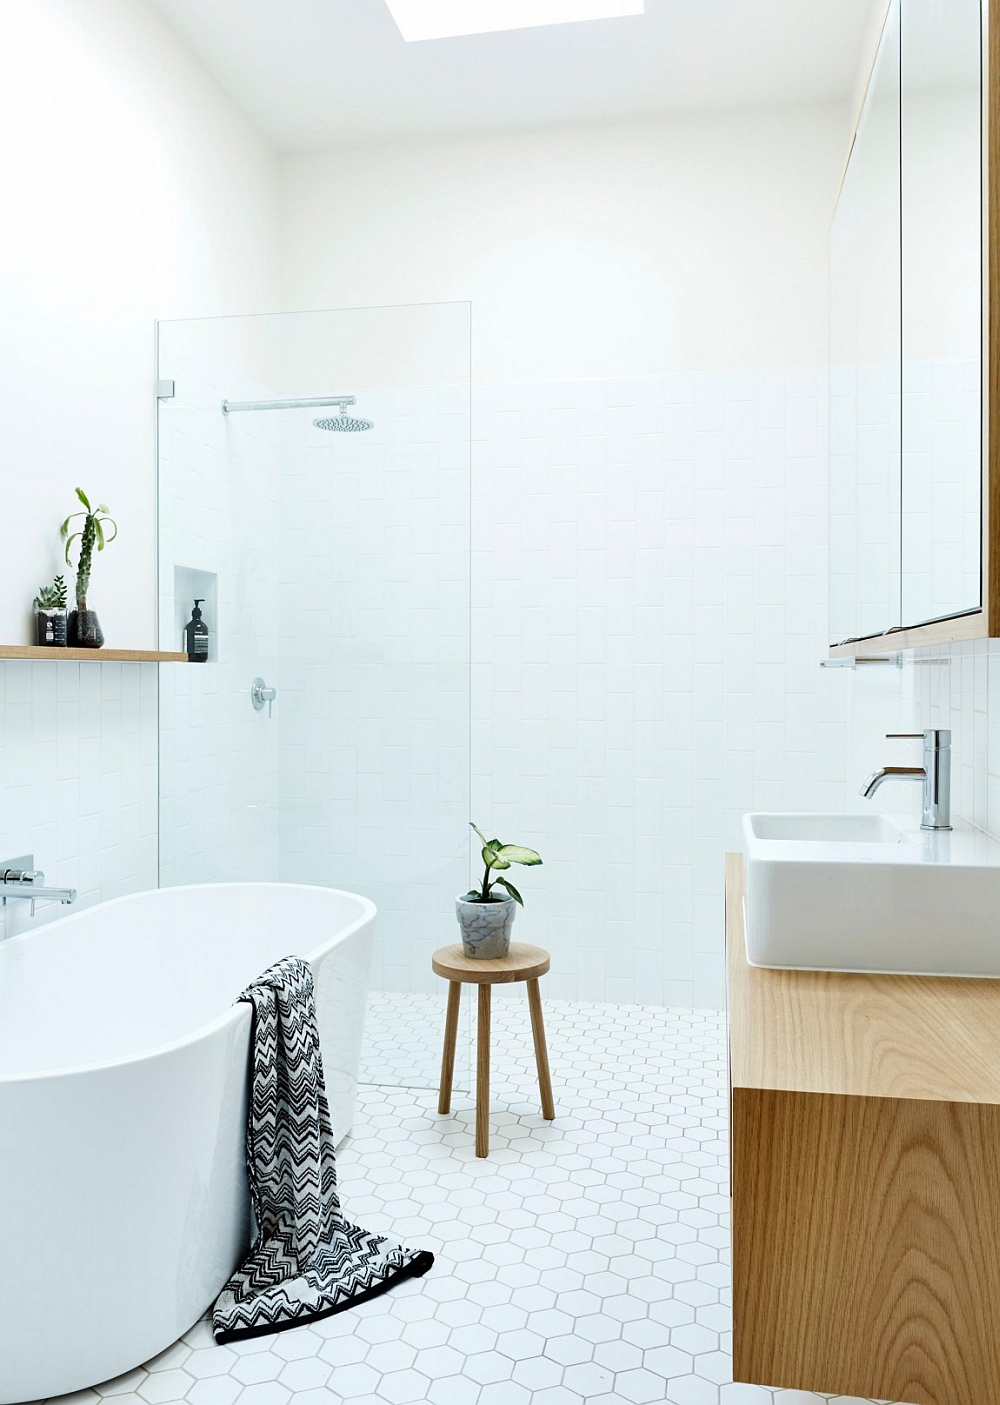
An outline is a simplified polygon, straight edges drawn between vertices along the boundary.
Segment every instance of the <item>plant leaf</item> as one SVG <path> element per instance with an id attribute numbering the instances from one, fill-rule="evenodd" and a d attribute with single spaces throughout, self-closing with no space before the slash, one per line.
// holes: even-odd
<path id="1" fill-rule="evenodd" d="M 496 879 L 497 884 L 503 887 L 517 903 L 523 907 L 523 900 L 520 894 L 516 888 L 510 881 L 503 878 Z"/>
<path id="2" fill-rule="evenodd" d="M 490 843 L 482 832 L 473 822 L 470 822 L 470 826 L 483 843 L 484 847 Z"/>
<path id="3" fill-rule="evenodd" d="M 108 543 L 112 541 L 118 536 L 118 525 L 114 518 L 109 517 L 103 518 L 103 523 L 107 523 L 110 522 L 114 530 L 111 536 L 105 538 Z"/>
<path id="4" fill-rule="evenodd" d="M 91 505 L 87 496 L 81 488 L 77 487 L 75 491 L 78 498 L 89 513 L 91 510 Z"/>
<path id="5" fill-rule="evenodd" d="M 71 521 L 80 516 L 86 516 L 87 514 L 81 512 L 77 512 L 67 517 L 61 525 L 60 532 L 64 538 L 67 534 L 69 529 L 69 525 Z"/>
<path id="6" fill-rule="evenodd" d="M 103 551 L 105 543 L 103 528 L 100 519 L 95 517 L 94 521 L 96 542 L 98 551 Z"/>
<path id="7" fill-rule="evenodd" d="M 521 846 L 508 844 L 500 847 L 497 851 L 499 855 L 515 863 L 525 866 L 536 866 L 542 863 L 540 855 L 534 850 Z"/>
<path id="8" fill-rule="evenodd" d="M 496 850 L 486 845 L 482 850 L 482 857 L 485 864 L 489 869 L 506 869 L 511 866 L 507 861 L 499 856 Z"/>
<path id="9" fill-rule="evenodd" d="M 78 538 L 82 536 L 82 532 L 76 532 L 67 538 L 65 549 L 65 559 L 67 564 L 72 566 L 72 562 L 70 556 L 70 552 L 73 542 Z"/>

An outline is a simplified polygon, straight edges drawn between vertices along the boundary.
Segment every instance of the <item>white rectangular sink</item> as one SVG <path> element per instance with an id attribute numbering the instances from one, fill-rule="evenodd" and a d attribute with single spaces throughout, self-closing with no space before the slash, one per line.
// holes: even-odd
<path id="1" fill-rule="evenodd" d="M 801 841 L 832 844 L 883 843 L 899 844 L 904 839 L 901 830 L 892 820 L 881 814 L 864 815 L 842 814 L 757 814 L 746 817 L 752 822 L 753 835 L 758 839 L 772 841 Z"/>
<path id="2" fill-rule="evenodd" d="M 953 831 L 922 832 L 918 820 L 880 815 L 758 814 L 744 816 L 744 842 L 747 874 L 746 939 L 748 961 L 757 966 L 817 970 L 1000 977 L 1000 843 L 958 820 Z"/>

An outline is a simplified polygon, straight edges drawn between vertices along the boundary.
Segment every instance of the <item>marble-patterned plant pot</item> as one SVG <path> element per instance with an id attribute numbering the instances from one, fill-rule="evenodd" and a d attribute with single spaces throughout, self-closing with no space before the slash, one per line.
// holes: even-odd
<path id="1" fill-rule="evenodd" d="M 503 958 L 509 954 L 510 935 L 517 907 L 515 900 L 511 898 L 492 903 L 472 902 L 463 896 L 455 899 L 457 916 L 462 935 L 463 953 L 469 958 L 486 960 Z"/>

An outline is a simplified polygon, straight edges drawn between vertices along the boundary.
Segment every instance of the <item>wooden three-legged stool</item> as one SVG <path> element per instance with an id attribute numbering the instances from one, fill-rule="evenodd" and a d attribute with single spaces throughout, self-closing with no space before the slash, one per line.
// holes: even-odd
<path id="1" fill-rule="evenodd" d="M 475 1152 L 477 1157 L 486 1158 L 489 1148 L 489 1108 L 491 989 L 494 984 L 526 982 L 541 1100 L 542 1117 L 551 1122 L 555 1117 L 538 979 L 550 969 L 549 953 L 538 946 L 511 943 L 508 957 L 492 960 L 470 959 L 464 955 L 461 944 L 446 946 L 433 954 L 432 967 L 435 973 L 449 981 L 449 988 L 438 1109 L 439 1113 L 447 1114 L 450 1110 L 457 1037 L 461 987 L 464 982 L 478 985 L 478 1007 Z"/>

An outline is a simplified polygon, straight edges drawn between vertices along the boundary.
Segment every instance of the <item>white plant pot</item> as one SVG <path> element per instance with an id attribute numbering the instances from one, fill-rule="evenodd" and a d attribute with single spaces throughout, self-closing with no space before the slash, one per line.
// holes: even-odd
<path id="1" fill-rule="evenodd" d="M 487 960 L 505 958 L 509 952 L 511 930 L 516 912 L 517 904 L 513 898 L 491 903 L 471 902 L 463 896 L 455 899 L 457 917 L 461 931 L 464 955 L 470 958 Z"/>

